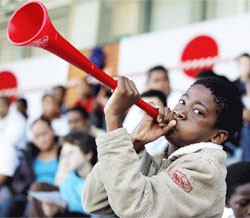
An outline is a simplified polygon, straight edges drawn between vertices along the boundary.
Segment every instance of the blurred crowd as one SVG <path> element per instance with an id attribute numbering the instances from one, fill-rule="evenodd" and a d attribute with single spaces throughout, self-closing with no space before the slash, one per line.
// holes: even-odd
<path id="1" fill-rule="evenodd" d="M 109 89 L 99 84 L 91 84 L 87 78 L 79 80 L 78 91 L 78 98 L 70 108 L 65 105 L 66 87 L 60 85 L 53 87 L 52 91 L 44 94 L 41 100 L 42 104 L 42 114 L 34 120 L 29 120 L 28 108 L 29 106 L 25 98 L 18 98 L 14 103 L 6 96 L 0 96 L 0 217 L 102 217 L 86 213 L 82 208 L 81 197 L 86 177 L 98 160 L 98 156 L 95 139 L 105 133 L 105 127 L 104 107 L 112 93 Z M 232 168 L 238 164 L 246 170 L 237 170 L 237 173 L 242 173 L 250 175 L 250 83 L 250 54 L 244 53 L 237 58 L 240 74 L 239 78 L 235 81 L 231 81 L 237 87 L 242 98 L 242 103 L 244 108 L 242 129 L 235 136 L 233 140 L 224 143 L 224 149 L 227 153 L 227 164 L 230 173 Z M 168 97 L 172 91 L 167 69 L 163 66 L 153 66 L 147 73 L 147 80 L 141 98 L 147 102 L 153 102 L 157 105 L 167 106 Z M 238 176 L 233 171 L 232 175 L 228 173 L 227 181 L 228 189 L 226 206 L 231 207 L 236 216 L 237 211 L 232 200 L 238 187 L 250 183 L 249 177 Z M 132 106 L 124 118 L 123 125 L 131 134 L 142 118 L 144 112 L 136 106 Z M 145 146 L 148 153 L 152 156 L 162 153 L 167 147 L 167 141 L 164 136 Z M 210 70 L 205 69 L 197 74 L 197 78 L 206 77 L 217 77 L 227 80 L 224 76 Z M 250 202 L 242 206 L 242 212 L 248 206 L 248 216 L 250 212 Z M 236 184 L 236 178 L 243 178 Z"/>

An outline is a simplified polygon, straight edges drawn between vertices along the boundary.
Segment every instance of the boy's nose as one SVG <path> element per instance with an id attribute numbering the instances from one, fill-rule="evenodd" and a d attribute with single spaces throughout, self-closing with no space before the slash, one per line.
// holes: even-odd
<path id="1" fill-rule="evenodd" d="M 174 111 L 175 117 L 179 119 L 186 119 L 186 116 L 184 112 L 182 111 Z"/>

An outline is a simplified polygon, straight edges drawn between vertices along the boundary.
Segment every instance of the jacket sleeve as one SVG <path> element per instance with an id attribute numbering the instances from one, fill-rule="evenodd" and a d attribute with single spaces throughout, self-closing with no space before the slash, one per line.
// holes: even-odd
<path id="1" fill-rule="evenodd" d="M 108 197 L 102 181 L 100 175 L 100 166 L 99 161 L 93 168 L 90 174 L 87 176 L 82 195 L 82 201 L 83 207 L 86 212 L 95 214 L 104 215 L 114 215 L 114 213 L 109 204 Z"/>
<path id="2" fill-rule="evenodd" d="M 142 175 L 140 171 L 139 160 L 135 152 L 130 138 L 125 129 L 118 129 L 108 133 L 97 140 L 99 160 L 99 176 L 107 193 L 109 204 L 117 216 L 122 217 L 182 217 L 188 217 L 212 215 L 205 212 L 212 207 L 214 203 L 224 201 L 223 196 L 225 191 L 221 182 L 220 176 L 225 177 L 225 175 L 219 175 L 218 171 L 220 170 L 216 161 L 210 158 L 204 158 L 198 154 L 187 155 L 189 158 L 180 158 L 171 164 L 171 169 L 149 178 Z M 221 211 L 218 211 L 218 218 L 221 214 Z M 219 190 L 222 185 L 222 191 Z"/>

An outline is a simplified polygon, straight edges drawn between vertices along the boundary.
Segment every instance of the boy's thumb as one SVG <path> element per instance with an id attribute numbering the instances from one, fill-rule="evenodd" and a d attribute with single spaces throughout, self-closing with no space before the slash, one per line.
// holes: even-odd
<path id="1" fill-rule="evenodd" d="M 176 120 L 171 120 L 168 124 L 169 129 L 170 129 L 176 126 L 176 122 L 177 124 Z"/>
<path id="2" fill-rule="evenodd" d="M 176 122 L 177 124 L 176 120 L 171 120 L 168 124 L 168 125 L 164 127 L 164 132 L 166 133 L 176 126 Z"/>

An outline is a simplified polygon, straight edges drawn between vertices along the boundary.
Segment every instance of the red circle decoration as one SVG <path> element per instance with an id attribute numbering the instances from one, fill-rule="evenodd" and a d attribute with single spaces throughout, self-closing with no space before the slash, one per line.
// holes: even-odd
<path id="1" fill-rule="evenodd" d="M 192 61 L 203 58 L 213 58 L 218 56 L 218 46 L 216 42 L 212 37 L 205 35 L 199 35 L 191 40 L 186 46 L 183 51 L 181 58 L 181 61 L 184 62 L 188 61 Z M 186 74 L 191 77 L 195 78 L 198 72 L 205 68 L 205 69 L 209 69 L 212 70 L 213 68 L 213 64 L 209 66 L 204 67 L 200 66 L 184 69 L 183 69 L 185 73 Z"/>
<path id="2" fill-rule="evenodd" d="M 13 101 L 14 101 L 16 97 L 15 98 L 14 90 L 18 89 L 17 88 L 17 84 L 18 85 L 16 76 L 11 72 L 9 71 L 4 71 L 0 72 L 0 92 L 6 91 L 12 89 L 13 91 L 13 95 L 12 93 L 10 97 L 12 102 Z"/>

